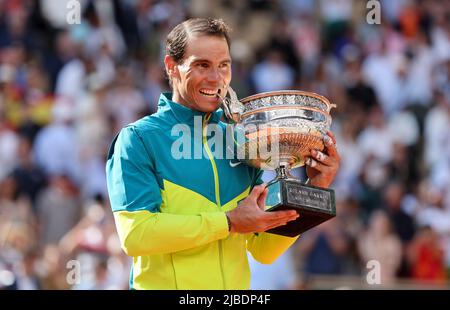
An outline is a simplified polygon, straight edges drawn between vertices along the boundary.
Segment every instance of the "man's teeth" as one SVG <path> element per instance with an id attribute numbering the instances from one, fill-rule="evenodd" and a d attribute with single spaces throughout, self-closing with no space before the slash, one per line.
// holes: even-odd
<path id="1" fill-rule="evenodd" d="M 200 90 L 200 93 L 207 96 L 212 96 L 210 97 L 216 96 L 217 92 L 216 90 L 208 90 L 202 89 L 204 90 Z"/>

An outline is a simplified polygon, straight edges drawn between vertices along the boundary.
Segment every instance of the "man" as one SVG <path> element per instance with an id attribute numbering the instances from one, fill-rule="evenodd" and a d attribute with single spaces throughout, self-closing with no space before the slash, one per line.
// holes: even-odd
<path id="1" fill-rule="evenodd" d="M 222 111 L 218 110 L 220 103 L 217 94 L 224 97 L 231 80 L 231 60 L 229 50 L 228 28 L 223 21 L 210 19 L 190 19 L 175 27 L 167 37 L 165 67 L 174 92 L 161 95 L 157 112 L 123 128 L 113 143 L 108 156 L 107 167 L 108 188 L 117 228 L 124 251 L 134 259 L 130 282 L 133 289 L 249 289 L 250 277 L 246 251 L 250 252 L 255 259 L 263 263 L 271 263 L 297 239 L 262 232 L 294 220 L 298 216 L 295 211 L 264 212 L 264 202 L 268 192 L 260 180 L 261 171 L 244 165 L 231 165 L 228 159 L 213 158 L 205 128 L 207 124 L 215 124 L 224 131 L 226 125 L 220 121 Z M 328 136 L 328 155 L 319 152 L 314 159 L 307 160 L 311 166 L 308 171 L 312 185 L 328 187 L 337 171 L 339 159 L 333 144 Z M 199 140 L 203 156 L 198 159 L 182 158 L 174 160 L 172 147 L 178 137 L 171 134 L 174 126 L 182 124 L 191 128 L 191 138 Z M 200 128 L 194 123 L 201 118 Z"/>

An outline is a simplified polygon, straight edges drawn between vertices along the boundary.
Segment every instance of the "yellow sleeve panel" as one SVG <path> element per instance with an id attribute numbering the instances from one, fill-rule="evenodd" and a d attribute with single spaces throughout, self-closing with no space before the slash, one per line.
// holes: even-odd
<path id="1" fill-rule="evenodd" d="M 293 244 L 297 240 L 299 236 L 293 237 L 289 237 L 283 236 L 267 233 L 261 233 L 259 234 L 251 234 L 247 239 L 247 250 L 250 252 L 254 259 L 263 264 L 271 264 Z"/>
<path id="2" fill-rule="evenodd" d="M 114 212 L 115 221 L 122 248 L 128 256 L 140 256 L 169 253 L 192 248 L 206 244 L 210 242 L 225 238 L 229 235 L 228 226 L 225 214 L 222 212 L 213 212 L 201 213 L 198 215 L 182 215 L 163 213 L 152 213 L 146 210 L 132 212 L 124 211 L 120 211 Z"/>

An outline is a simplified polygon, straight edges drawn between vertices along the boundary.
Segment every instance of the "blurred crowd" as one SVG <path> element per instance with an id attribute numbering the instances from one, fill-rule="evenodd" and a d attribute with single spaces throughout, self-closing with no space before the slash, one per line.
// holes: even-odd
<path id="1" fill-rule="evenodd" d="M 337 217 L 305 233 L 287 254 L 271 267 L 272 273 L 252 261 L 254 288 L 308 288 L 308 279 L 317 275 L 348 276 L 366 276 L 368 261 L 379 261 L 382 283 L 392 283 L 402 278 L 422 283 L 447 284 L 450 278 L 450 2 L 435 0 L 380 0 L 381 24 L 368 24 L 366 1 L 354 0 L 179 0 L 79 0 L 82 9 L 81 24 L 68 24 L 66 0 L 0 0 L 0 289 L 127 289 L 131 261 L 120 249 L 106 190 L 105 161 L 110 141 L 123 126 L 156 111 L 159 94 L 169 88 L 163 69 L 164 39 L 173 26 L 187 18 L 197 16 L 223 18 L 232 28 L 233 87 L 240 97 L 271 90 L 296 89 L 320 93 L 338 106 L 332 111 L 334 132 L 342 159 L 340 171 L 333 185 L 337 199 Z"/>

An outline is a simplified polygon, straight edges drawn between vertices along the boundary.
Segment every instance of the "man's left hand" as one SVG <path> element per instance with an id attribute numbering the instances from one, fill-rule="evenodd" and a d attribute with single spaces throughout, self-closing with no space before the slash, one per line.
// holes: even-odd
<path id="1" fill-rule="evenodd" d="M 336 146 L 336 141 L 334 136 L 329 130 L 323 139 L 325 147 L 323 151 L 311 150 L 311 156 L 306 158 L 305 163 L 307 165 L 306 170 L 307 175 L 309 179 L 309 184 L 315 186 L 324 188 L 328 188 L 332 182 L 339 168 L 340 164 L 340 157 L 337 151 Z"/>

